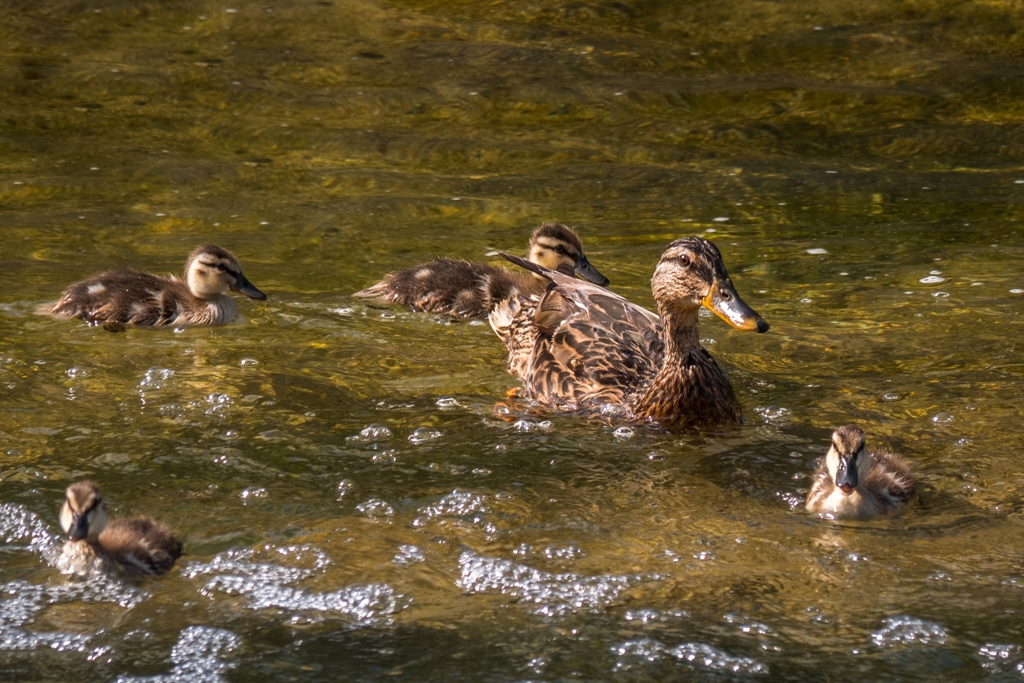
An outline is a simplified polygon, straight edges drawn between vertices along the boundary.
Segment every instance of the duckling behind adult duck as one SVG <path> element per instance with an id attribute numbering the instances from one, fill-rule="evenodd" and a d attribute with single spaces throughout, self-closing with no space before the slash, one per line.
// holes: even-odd
<path id="1" fill-rule="evenodd" d="M 446 258 L 440 259 L 388 274 L 377 284 L 357 292 L 353 296 L 406 305 L 417 311 L 445 314 L 456 318 L 477 319 L 485 317 L 494 306 L 517 293 L 540 294 L 547 284 L 546 280 L 496 266 Z M 544 223 L 531 234 L 528 260 L 554 270 L 567 265 L 580 277 L 597 285 L 606 286 L 610 281 L 598 272 L 586 259 L 581 241 L 573 229 L 559 223 Z"/>
<path id="2" fill-rule="evenodd" d="M 88 575 L 94 572 L 108 572 L 119 568 L 132 575 L 158 575 L 168 571 L 182 552 L 181 543 L 175 539 L 167 526 L 148 517 L 137 517 L 108 521 L 99 486 L 89 480 L 69 485 L 60 513 L 61 525 L 69 537 L 58 560 L 58 567 L 65 573 Z"/>
<path id="3" fill-rule="evenodd" d="M 703 304 L 737 329 L 767 332 L 769 325 L 739 298 L 727 274 L 720 252 L 711 242 L 693 237 L 674 241 L 664 250 L 651 282 L 659 312 L 658 316 L 611 292 L 504 253 L 507 259 L 546 278 L 551 283 L 541 296 L 515 296 L 497 306 L 488 321 L 509 350 L 508 371 L 523 381 L 527 395 L 544 405 L 560 410 L 585 410 L 640 420 L 653 420 L 667 428 L 742 421 L 740 407 L 730 383 L 709 353 L 701 347 L 698 334 L 698 310 Z"/>
<path id="4" fill-rule="evenodd" d="M 230 322 L 238 316 L 238 309 L 233 299 L 224 294 L 230 289 L 262 301 L 267 297 L 246 279 L 236 258 L 228 250 L 208 244 L 194 250 L 186 263 L 184 281 L 174 276 L 160 276 L 129 269 L 103 272 L 76 283 L 67 288 L 58 302 L 44 311 L 60 318 L 80 318 L 92 324 L 147 326 L 217 325 Z"/>
<path id="5" fill-rule="evenodd" d="M 865 448 L 865 431 L 854 425 L 845 425 L 834 431 L 830 448 L 824 459 L 819 464 L 813 476 L 813 484 L 807 498 L 806 507 L 808 511 L 833 519 L 851 519 L 864 520 L 896 513 L 904 508 L 915 494 L 908 463 L 898 455 L 887 451 L 870 451 Z"/>

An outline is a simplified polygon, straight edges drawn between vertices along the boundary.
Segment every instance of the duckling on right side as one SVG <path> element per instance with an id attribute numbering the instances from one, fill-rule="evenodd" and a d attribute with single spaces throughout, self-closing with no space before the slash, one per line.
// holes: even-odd
<path id="1" fill-rule="evenodd" d="M 80 481 L 69 486 L 60 513 L 60 524 L 70 539 L 64 544 L 57 566 L 64 573 L 88 576 L 96 572 L 105 573 L 119 569 L 131 575 L 159 575 L 167 572 L 182 553 L 182 544 L 174 538 L 171 531 L 165 524 L 148 517 L 138 517 L 115 519 L 108 524 L 106 510 L 99 487 L 92 481 Z"/>
<path id="2" fill-rule="evenodd" d="M 813 485 L 807 496 L 806 509 L 829 519 L 844 520 L 865 520 L 894 514 L 902 510 L 916 495 L 908 463 L 899 455 L 886 451 L 869 451 L 865 446 L 865 431 L 854 425 L 844 425 L 833 431 L 831 447 L 813 475 Z"/>

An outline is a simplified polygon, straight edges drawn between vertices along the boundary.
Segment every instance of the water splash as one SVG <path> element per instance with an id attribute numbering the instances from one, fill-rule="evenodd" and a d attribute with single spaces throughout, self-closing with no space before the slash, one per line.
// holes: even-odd
<path id="1" fill-rule="evenodd" d="M 171 652 L 170 659 L 174 666 L 169 674 L 142 677 L 120 676 L 115 683 L 218 683 L 226 680 L 223 675 L 235 666 L 235 662 L 225 661 L 224 657 L 231 654 L 241 647 L 241 639 L 231 631 L 203 626 L 190 626 L 183 631 Z"/>
<path id="2" fill-rule="evenodd" d="M 249 600 L 248 608 L 254 610 L 277 609 L 289 614 L 292 622 L 313 621 L 309 613 L 322 615 L 326 613 L 346 619 L 359 626 L 378 626 L 390 623 L 390 617 L 409 605 L 412 601 L 386 584 L 351 585 L 336 591 L 320 593 L 288 585 L 323 573 L 332 562 L 325 552 L 310 545 L 278 546 L 268 544 L 256 549 L 235 549 L 222 553 L 207 563 L 191 563 L 181 573 L 187 578 L 214 575 L 199 591 L 211 599 L 219 593 L 242 596 Z M 267 560 L 291 563 L 290 567 Z"/>
<path id="3" fill-rule="evenodd" d="M 871 634 L 872 641 L 878 648 L 889 648 L 912 645 L 946 644 L 948 637 L 946 629 L 938 624 L 922 620 L 906 615 L 900 615 L 886 619 L 882 627 Z"/>
<path id="4" fill-rule="evenodd" d="M 616 671 L 626 671 L 637 668 L 638 665 L 649 665 L 667 659 L 674 659 L 682 663 L 691 670 L 702 670 L 712 672 L 729 672 L 739 674 L 766 674 L 770 671 L 766 665 L 752 658 L 730 655 L 705 643 L 691 642 L 669 647 L 652 638 L 638 638 L 612 647 L 612 652 L 617 658 Z"/>
<path id="5" fill-rule="evenodd" d="M 551 573 L 542 571 L 508 560 L 484 557 L 467 550 L 460 555 L 459 562 L 461 575 L 456 584 L 467 593 L 500 593 L 538 606 L 535 612 L 543 616 L 563 616 L 574 612 L 599 610 L 617 601 L 627 589 L 645 581 L 657 580 L 657 576 L 627 575 L 605 575 L 588 577 L 570 573 Z"/>

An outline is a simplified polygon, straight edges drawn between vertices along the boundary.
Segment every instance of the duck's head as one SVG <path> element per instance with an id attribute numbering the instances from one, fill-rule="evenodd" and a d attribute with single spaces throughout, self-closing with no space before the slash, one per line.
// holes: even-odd
<path id="1" fill-rule="evenodd" d="M 528 260 L 555 271 L 568 267 L 580 278 L 600 286 L 607 286 L 610 281 L 595 269 L 586 258 L 581 241 L 573 229 L 565 225 L 556 223 L 544 223 L 531 234 Z"/>
<path id="2" fill-rule="evenodd" d="M 763 333 L 769 329 L 769 325 L 739 297 L 726 271 L 720 252 L 712 242 L 694 237 L 688 237 L 671 242 L 663 253 L 652 278 L 652 291 L 657 302 L 670 310 L 693 310 L 703 305 L 735 328 Z"/>
<path id="3" fill-rule="evenodd" d="M 841 490 L 844 495 L 850 495 L 866 478 L 871 465 L 871 456 L 865 445 L 865 431 L 854 425 L 845 425 L 835 430 L 832 436 L 832 443 L 826 457 L 826 466 L 836 486 Z"/>
<path id="4" fill-rule="evenodd" d="M 95 542 L 105 527 L 107 522 L 106 512 L 99 487 L 91 481 L 83 481 L 70 485 L 66 491 L 66 497 L 60 512 L 60 522 L 62 527 L 72 541 L 76 541 L 86 539 Z"/>
<path id="5" fill-rule="evenodd" d="M 212 245 L 198 247 L 190 256 L 185 267 L 185 279 L 190 292 L 199 299 L 213 299 L 231 289 L 256 300 L 265 300 L 267 296 L 250 283 L 242 273 L 238 260 L 228 250 Z"/>

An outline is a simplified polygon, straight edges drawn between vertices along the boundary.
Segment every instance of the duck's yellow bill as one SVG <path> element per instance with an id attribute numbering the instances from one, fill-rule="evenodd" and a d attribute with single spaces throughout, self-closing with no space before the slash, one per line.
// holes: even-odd
<path id="1" fill-rule="evenodd" d="M 716 279 L 713 284 L 709 293 L 701 302 L 704 306 L 715 313 L 726 322 L 737 329 L 762 333 L 766 332 L 769 328 L 768 324 L 737 295 L 730 278 L 724 280 Z"/>

